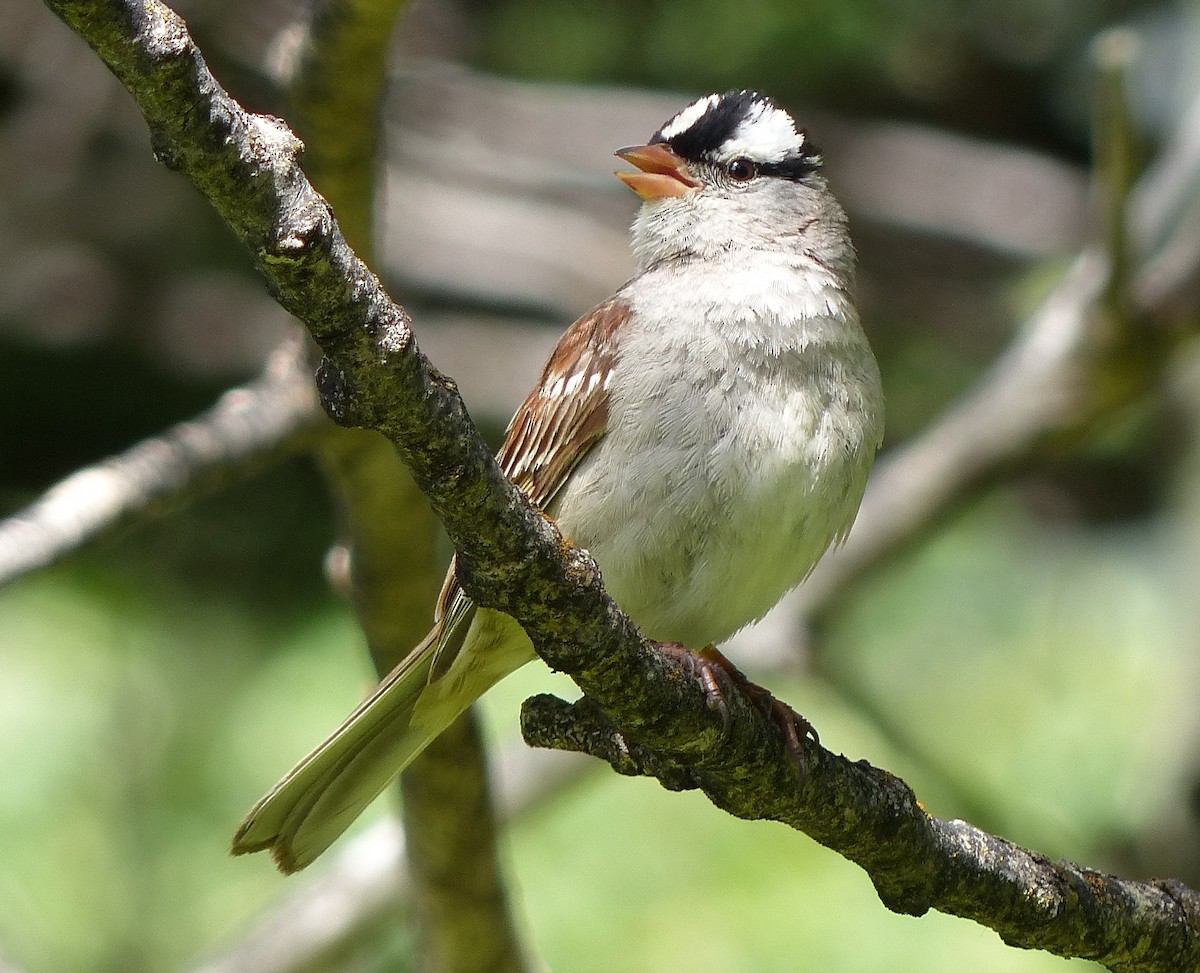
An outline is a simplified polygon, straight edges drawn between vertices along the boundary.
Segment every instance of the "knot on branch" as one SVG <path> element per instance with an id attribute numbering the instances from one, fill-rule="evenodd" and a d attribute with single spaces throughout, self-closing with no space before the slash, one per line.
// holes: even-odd
<path id="1" fill-rule="evenodd" d="M 283 120 L 273 115 L 247 113 L 246 118 L 246 160 L 285 179 L 293 177 L 292 168 L 302 154 L 304 147 L 303 141 L 295 135 Z"/>
<path id="2" fill-rule="evenodd" d="M 330 419 L 340 426 L 347 428 L 362 427 L 366 422 L 359 414 L 353 383 L 348 381 L 345 371 L 334 361 L 324 356 L 315 375 L 315 380 L 321 405 Z"/>
<path id="3" fill-rule="evenodd" d="M 607 761 L 617 773 L 627 776 L 649 776 L 658 779 L 663 786 L 674 791 L 696 789 L 701 785 L 690 769 L 665 762 L 659 755 L 629 739 L 613 724 L 595 701 L 586 696 L 572 703 L 549 694 L 539 694 L 528 699 L 522 704 L 520 724 L 524 739 L 530 746 L 565 750 L 597 756 Z"/>
<path id="4" fill-rule="evenodd" d="M 590 588 L 601 584 L 600 569 L 595 559 L 587 550 L 563 541 L 563 552 L 566 563 L 566 576 L 569 583 L 578 588 Z"/>
<path id="5" fill-rule="evenodd" d="M 413 349 L 413 333 L 411 327 L 411 319 L 405 310 L 397 305 L 391 304 L 383 314 L 373 317 L 368 323 L 367 332 L 369 342 L 380 364 L 386 367 L 395 364 L 397 360 L 410 354 Z M 456 395 L 457 388 L 453 387 Z"/>
<path id="6" fill-rule="evenodd" d="M 173 59 L 185 53 L 191 44 L 191 39 L 184 20 L 178 13 L 163 4 L 158 4 L 137 12 L 144 13 L 144 19 L 138 27 L 138 34 L 145 40 L 141 52 L 148 62 L 152 64 L 164 60 Z"/>
<path id="7" fill-rule="evenodd" d="M 334 219 L 327 203 L 317 194 L 311 193 L 309 198 L 286 207 L 279 220 L 270 228 L 271 232 L 263 248 L 262 259 L 273 264 L 296 263 L 323 249 L 328 252 L 332 244 L 331 237 L 334 227 Z"/>

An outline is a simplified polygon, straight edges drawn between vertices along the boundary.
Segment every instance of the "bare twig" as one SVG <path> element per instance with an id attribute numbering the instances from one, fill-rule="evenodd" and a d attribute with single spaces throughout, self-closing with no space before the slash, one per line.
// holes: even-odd
<path id="1" fill-rule="evenodd" d="M 387 819 L 344 844 L 318 874 L 294 887 L 230 947 L 193 968 L 191 973 L 310 973 L 350 967 L 345 961 L 347 955 L 368 955 L 379 947 L 382 925 L 391 936 L 408 905 L 409 882 L 404 857 L 404 836 L 397 820 Z"/>
<path id="2" fill-rule="evenodd" d="M 301 315 L 327 355 L 318 380 L 326 410 L 343 424 L 376 427 L 398 446 L 459 549 L 463 585 L 479 603 L 508 611 L 522 623 L 544 660 L 571 675 L 590 698 L 574 707 L 542 696 L 526 707 L 530 735 L 559 746 L 572 739 L 591 752 L 612 754 L 622 769 L 657 769 L 671 786 L 700 786 L 713 802 L 737 815 L 787 821 L 866 867 L 887 906 L 912 914 L 936 907 L 996 927 L 1009 942 L 1098 959 L 1114 970 L 1170 973 L 1200 965 L 1200 896 L 1178 885 L 1116 882 L 1091 873 L 1056 868 L 1037 856 L 963 826 L 930 817 L 903 783 L 888 774 L 806 744 L 807 773 L 797 774 L 778 725 L 733 686 L 724 712 L 710 709 L 706 691 L 678 661 L 645 644 L 604 593 L 591 557 L 564 544 L 558 533 L 504 479 L 470 425 L 451 383 L 429 367 L 416 348 L 407 319 L 343 242 L 327 209 L 295 166 L 296 141 L 278 121 L 246 114 L 215 84 L 177 16 L 156 3 L 49 0 L 50 5 L 94 46 L 134 95 L 151 128 L 159 154 L 196 183 L 250 248 L 283 305 Z"/>
<path id="3" fill-rule="evenodd" d="M 298 339 L 279 347 L 260 379 L 226 392 L 213 408 L 96 465 L 80 469 L 51 488 L 33 504 L 0 522 L 0 587 L 76 552 L 79 548 L 183 502 L 267 466 L 284 454 L 300 452 L 317 438 L 316 429 L 325 424 L 312 389 L 311 371 L 305 369 Z"/>
<path id="4" fill-rule="evenodd" d="M 1135 133 L 1126 91 L 1128 73 L 1136 56 L 1136 39 L 1130 30 L 1117 28 L 1103 33 L 1093 43 L 1092 51 L 1097 70 L 1097 93 L 1093 127 L 1093 148 L 1099 209 L 1102 215 L 1104 245 L 1111 271 L 1103 302 L 1116 327 L 1129 316 L 1131 309 L 1130 281 L 1131 275 L 1131 255 L 1128 243 L 1128 201 L 1137 170 Z"/>

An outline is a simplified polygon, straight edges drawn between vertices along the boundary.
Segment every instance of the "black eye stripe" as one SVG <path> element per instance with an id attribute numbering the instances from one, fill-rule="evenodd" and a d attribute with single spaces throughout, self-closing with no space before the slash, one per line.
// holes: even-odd
<path id="1" fill-rule="evenodd" d="M 820 169 L 821 165 L 820 155 L 814 150 L 811 155 L 807 154 L 776 163 L 765 163 L 757 165 L 759 174 L 794 180 L 798 180 Z"/>
<path id="2" fill-rule="evenodd" d="M 805 155 L 779 162 L 763 163 L 745 159 L 753 168 L 753 172 L 745 176 L 740 176 L 732 171 L 733 164 L 744 160 L 738 159 L 720 166 L 735 182 L 747 182 L 757 176 L 766 176 L 794 180 L 799 180 L 821 168 L 821 158 L 817 152 L 811 156 Z"/>

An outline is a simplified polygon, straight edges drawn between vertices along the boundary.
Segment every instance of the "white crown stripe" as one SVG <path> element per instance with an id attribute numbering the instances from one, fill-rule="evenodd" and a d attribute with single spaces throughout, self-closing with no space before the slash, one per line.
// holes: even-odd
<path id="1" fill-rule="evenodd" d="M 665 140 L 669 140 L 690 128 L 701 117 L 711 108 L 717 104 L 720 95 L 712 94 L 697 100 L 682 110 L 660 130 L 661 137 Z"/>
<path id="2" fill-rule="evenodd" d="M 805 140 L 803 133 L 797 131 L 794 121 L 788 113 L 766 102 L 756 100 L 747 116 L 738 126 L 733 135 L 722 147 L 722 154 L 743 155 L 763 161 L 781 161 L 799 154 L 803 148 Z"/>

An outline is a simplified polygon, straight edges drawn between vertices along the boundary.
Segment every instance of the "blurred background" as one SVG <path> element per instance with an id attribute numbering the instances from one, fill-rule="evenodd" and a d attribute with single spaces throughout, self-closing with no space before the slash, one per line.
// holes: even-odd
<path id="1" fill-rule="evenodd" d="M 1200 8 L 1190 0 L 839 0 L 691 0 L 418 0 L 397 37 L 388 101 L 376 269 L 413 314 L 422 348 L 458 382 L 477 422 L 495 439 L 562 328 L 630 273 L 625 233 L 637 201 L 612 177 L 614 148 L 643 140 L 689 99 L 712 90 L 756 86 L 790 109 L 824 150 L 830 182 L 847 207 L 860 256 L 860 306 L 885 378 L 889 449 L 915 436 L 976 383 L 1098 228 L 1090 171 L 1096 35 L 1120 25 L 1138 42 L 1129 85 L 1138 159 L 1153 160 L 1200 90 Z M 777 619 L 742 640 L 756 676 L 814 721 L 826 746 L 902 775 L 936 815 L 962 818 L 1042 852 L 1126 875 L 1200 881 L 1200 655 L 1197 650 L 1200 543 L 1200 364 L 1192 341 L 1176 342 L 1154 388 L 1118 409 L 1101 428 L 1047 450 L 959 500 L 914 544 L 862 580 L 810 631 Z M 293 890 L 264 861 L 228 859 L 227 840 L 249 804 L 350 709 L 372 676 L 360 631 L 322 569 L 337 528 L 325 485 L 308 459 L 281 458 L 0 590 L 0 959 L 30 971 L 197 969 L 235 944 L 256 916 Z M 62 478 L 206 409 L 230 386 L 250 380 L 292 328 L 226 228 L 184 180 L 155 163 L 137 109 L 89 50 L 38 3 L 0 5 L 0 513 L 17 512 Z M 987 929 L 935 914 L 916 920 L 887 914 L 859 869 L 781 826 L 732 820 L 700 798 L 588 766 L 508 829 L 505 852 L 519 918 L 546 967 L 561 970 L 1084 972 L 1098 966 L 1008 949 Z M 249 109 L 289 115 L 282 88 L 303 3 L 188 0 L 178 6 L 219 79 Z M 571 690 L 531 665 L 488 697 L 488 728 L 503 745 L 515 743 L 518 702 L 535 689 Z M 363 932 L 362 948 L 309 969 L 402 969 L 407 933 L 389 925 Z M 1195 305 L 1171 309 L 1182 331 L 1195 324 Z"/>

